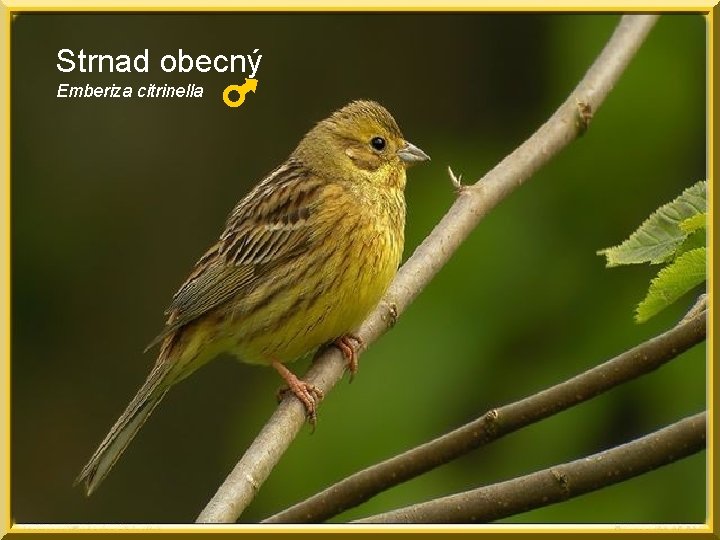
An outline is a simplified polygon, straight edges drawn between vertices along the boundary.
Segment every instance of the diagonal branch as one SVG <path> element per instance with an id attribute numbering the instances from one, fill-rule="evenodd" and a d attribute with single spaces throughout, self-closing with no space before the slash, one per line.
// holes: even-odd
<path id="1" fill-rule="evenodd" d="M 353 474 L 319 493 L 263 521 L 265 523 L 316 523 L 324 521 L 350 508 L 357 506 L 383 491 L 426 472 L 515 431 L 592 398 L 617 386 L 654 370 L 706 338 L 706 313 L 700 309 L 671 329 L 577 376 L 518 401 L 487 412 L 475 420 L 436 439 Z"/>
<path id="2" fill-rule="evenodd" d="M 506 481 L 380 514 L 359 520 L 353 523 L 454 523 L 489 522 L 533 509 L 569 499 L 637 476 L 701 451 L 706 445 L 706 412 L 701 412 L 636 440 L 590 456 Z"/>
<path id="3" fill-rule="evenodd" d="M 385 332 L 449 259 L 482 218 L 504 198 L 528 179 L 557 153 L 585 131 L 593 114 L 602 103 L 636 52 L 657 19 L 655 15 L 628 15 L 623 17 L 608 43 L 576 88 L 550 119 L 526 141 L 475 184 L 463 187 L 451 208 L 399 271 L 384 300 L 369 316 L 356 333 L 368 345 Z M 305 418 L 303 407 L 297 400 L 288 398 L 283 401 L 198 517 L 197 523 L 212 523 L 234 522 L 247 506 L 304 424 Z M 338 351 L 330 349 L 316 359 L 305 378 L 326 394 L 342 377 L 345 365 Z"/>

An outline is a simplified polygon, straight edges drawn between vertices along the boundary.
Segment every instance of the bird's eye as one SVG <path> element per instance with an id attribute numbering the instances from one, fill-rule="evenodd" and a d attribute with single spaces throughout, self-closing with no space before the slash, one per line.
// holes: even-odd
<path id="1" fill-rule="evenodd" d="M 384 138 L 380 137 L 374 137 L 370 142 L 371 146 L 376 150 L 378 151 L 382 151 L 385 147 L 386 146 L 386 142 Z"/>

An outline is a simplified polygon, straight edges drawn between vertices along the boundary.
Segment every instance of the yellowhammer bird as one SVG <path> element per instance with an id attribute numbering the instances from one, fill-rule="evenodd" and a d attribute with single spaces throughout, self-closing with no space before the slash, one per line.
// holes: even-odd
<path id="1" fill-rule="evenodd" d="M 290 390 L 305 406 L 309 417 L 314 420 L 317 400 L 323 398 L 318 389 L 296 377 L 283 365 L 316 350 L 321 345 L 335 342 L 346 357 L 351 375 L 357 369 L 356 346 L 362 345 L 351 333 L 376 305 L 393 278 L 400 263 L 404 240 L 406 167 L 412 163 L 430 159 L 423 151 L 405 140 L 395 120 L 386 109 L 373 101 L 354 101 L 311 128 L 288 159 L 235 206 L 218 241 L 199 260 L 172 300 L 165 329 L 151 345 L 160 343 L 160 354 L 150 375 L 82 471 L 75 483 L 84 482 L 88 496 L 95 490 L 170 387 L 219 354 L 228 351 L 244 362 L 272 365 L 286 381 Z"/>

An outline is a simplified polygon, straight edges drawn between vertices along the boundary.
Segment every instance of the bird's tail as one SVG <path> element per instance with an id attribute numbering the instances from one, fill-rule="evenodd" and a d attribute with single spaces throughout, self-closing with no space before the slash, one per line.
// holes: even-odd
<path id="1" fill-rule="evenodd" d="M 92 456 L 75 480 L 75 484 L 84 483 L 86 495 L 91 495 L 109 472 L 138 431 L 165 395 L 170 386 L 169 376 L 172 365 L 164 355 L 162 350 L 159 360 L 143 385 Z"/>

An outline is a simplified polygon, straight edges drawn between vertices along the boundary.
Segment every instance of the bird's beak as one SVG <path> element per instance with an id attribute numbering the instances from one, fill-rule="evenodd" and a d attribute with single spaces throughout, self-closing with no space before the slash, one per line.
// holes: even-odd
<path id="1" fill-rule="evenodd" d="M 419 148 L 412 144 L 406 141 L 404 146 L 403 146 L 397 151 L 397 155 L 399 156 L 401 160 L 408 164 L 416 162 L 420 162 L 430 160 L 430 157 L 423 151 Z"/>

